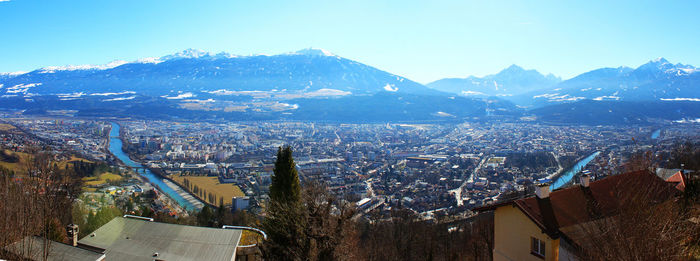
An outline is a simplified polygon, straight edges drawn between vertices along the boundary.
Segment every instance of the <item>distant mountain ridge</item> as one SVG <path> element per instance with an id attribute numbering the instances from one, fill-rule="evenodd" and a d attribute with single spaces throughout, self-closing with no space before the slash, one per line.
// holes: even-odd
<path id="1" fill-rule="evenodd" d="M 510 115 L 519 111 L 512 103 L 500 100 L 486 100 L 460 97 L 432 89 L 403 77 L 335 55 L 325 50 L 312 48 L 276 55 L 255 55 L 241 56 L 224 53 L 215 54 L 199 50 L 190 49 L 158 58 L 146 58 L 131 62 L 116 61 L 103 65 L 51 66 L 20 74 L 4 74 L 0 79 L 0 109 L 18 109 L 30 114 L 49 114 L 62 111 L 81 116 L 110 116 L 169 119 L 222 120 L 277 120 L 284 119 L 361 122 L 376 121 L 450 121 L 468 118 L 472 119 L 493 115 Z"/>
<path id="2" fill-rule="evenodd" d="M 102 65 L 48 66 L 30 72 L 0 73 L 0 109 L 22 110 L 31 114 L 44 114 L 65 111 L 82 116 L 106 116 L 211 120 L 277 120 L 281 119 L 360 122 L 375 121 L 450 121 L 496 119 L 518 119 L 523 116 L 534 116 L 540 121 L 554 123 L 615 124 L 643 123 L 654 119 L 673 120 L 700 118 L 700 69 L 680 63 L 674 64 L 660 57 L 636 68 L 625 67 L 596 69 L 564 81 L 553 75 L 545 75 L 513 65 L 493 75 L 460 79 L 444 79 L 429 84 L 430 88 L 397 75 L 317 49 L 309 49 L 275 55 L 253 55 L 241 56 L 190 49 L 157 58 L 144 58 L 133 62 L 115 61 Z"/>
<path id="3" fill-rule="evenodd" d="M 678 63 L 673 64 L 663 58 L 658 58 L 635 68 L 624 67 L 599 69 L 587 72 L 570 79 L 566 80 L 547 90 L 530 92 L 516 99 L 523 101 L 531 100 L 532 104 L 542 105 L 585 100 L 641 101 L 700 100 L 700 70 L 693 66 Z"/>
<path id="4" fill-rule="evenodd" d="M 512 65 L 496 74 L 480 77 L 470 76 L 466 78 L 448 78 L 435 81 L 427 84 L 428 87 L 438 90 L 466 96 L 502 96 L 507 97 L 541 89 L 545 89 L 561 82 L 560 78 L 551 74 L 544 75 L 535 70 L 526 70 L 516 65 Z"/>
<path id="5" fill-rule="evenodd" d="M 203 92 L 228 91 L 267 91 L 310 92 L 322 90 L 330 90 L 345 94 L 371 94 L 382 91 L 423 94 L 441 95 L 441 93 L 402 77 L 351 60 L 336 56 L 324 50 L 316 49 L 307 49 L 296 52 L 278 55 L 263 55 L 237 56 L 226 53 L 212 54 L 202 51 L 190 49 L 178 53 L 157 58 L 147 58 L 133 62 L 115 61 L 105 65 L 93 65 L 46 67 L 23 74 L 0 78 L 0 83 L 5 87 L 0 89 L 0 97 L 70 94 L 84 93 L 84 94 L 133 92 L 139 94 L 158 96 L 176 95 L 180 93 L 191 93 L 196 96 Z"/>

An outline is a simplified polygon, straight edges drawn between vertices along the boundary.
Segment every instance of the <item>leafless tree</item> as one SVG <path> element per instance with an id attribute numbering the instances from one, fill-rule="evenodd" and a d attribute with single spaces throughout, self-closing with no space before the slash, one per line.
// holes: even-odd
<path id="1" fill-rule="evenodd" d="M 491 250 L 493 243 L 493 216 L 489 213 L 464 220 L 459 220 L 446 223 L 435 223 L 431 221 L 420 220 L 412 211 L 405 209 L 395 209 L 389 219 L 378 219 L 362 224 L 361 229 L 361 250 L 364 254 L 364 259 L 369 260 L 443 260 L 447 261 L 466 260 L 491 260 Z"/>
<path id="2" fill-rule="evenodd" d="M 3 221 L 0 225 L 0 247 L 5 247 L 16 242 L 14 255 L 10 258 L 47 260 L 50 246 L 51 239 L 58 240 L 64 238 L 64 226 L 70 222 L 71 208 L 72 203 L 79 193 L 80 189 L 80 179 L 71 171 L 69 166 L 60 167 L 53 155 L 36 150 L 30 151 L 30 157 L 21 162 L 21 168 L 18 174 L 8 170 L 0 170 L 0 217 Z M 31 236 L 40 236 L 45 243 L 40 246 L 32 246 L 32 240 L 22 240 Z M 4 256 L 12 253 L 3 252 Z M 37 247 L 42 247 L 39 252 Z"/>
<path id="3" fill-rule="evenodd" d="M 271 239 L 263 244 L 262 250 L 267 259 L 274 260 L 355 260 L 358 253 L 357 248 L 357 235 L 352 217 L 355 213 L 354 203 L 340 199 L 330 193 L 323 185 L 316 183 L 308 183 L 303 186 L 301 193 L 301 204 L 286 202 L 269 202 L 275 206 L 269 206 L 263 227 Z"/>
<path id="4" fill-rule="evenodd" d="M 692 222 L 692 218 L 697 216 L 697 210 L 682 209 L 679 198 L 679 193 L 674 193 L 672 187 L 662 183 L 642 183 L 634 181 L 630 183 L 618 184 L 611 190 L 619 205 L 613 214 L 578 225 L 569 232 L 569 236 L 574 238 L 578 247 L 578 252 L 584 260 L 692 260 L 698 256 L 693 256 L 692 252 L 697 251 L 700 228 L 697 222 Z"/>

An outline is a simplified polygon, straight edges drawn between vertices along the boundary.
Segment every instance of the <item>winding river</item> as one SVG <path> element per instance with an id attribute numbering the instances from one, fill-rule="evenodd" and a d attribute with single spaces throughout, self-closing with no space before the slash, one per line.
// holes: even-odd
<path id="1" fill-rule="evenodd" d="M 142 165 L 130 159 L 126 153 L 122 149 L 122 142 L 119 136 L 120 125 L 111 122 L 112 128 L 109 135 L 110 135 L 109 151 L 126 165 L 132 167 L 143 168 Z M 151 184 L 155 186 L 161 191 L 177 202 L 187 210 L 193 210 L 195 207 L 169 186 L 164 183 L 162 179 L 147 169 L 145 169 L 145 173 L 140 173 L 140 175 L 148 179 Z"/>
<path id="2" fill-rule="evenodd" d="M 591 161 L 600 154 L 600 151 L 596 151 L 596 152 L 583 159 L 579 161 L 572 167 L 567 171 L 558 177 L 554 183 L 550 187 L 551 191 L 558 189 L 565 185 L 569 183 L 574 176 L 578 173 Z"/>

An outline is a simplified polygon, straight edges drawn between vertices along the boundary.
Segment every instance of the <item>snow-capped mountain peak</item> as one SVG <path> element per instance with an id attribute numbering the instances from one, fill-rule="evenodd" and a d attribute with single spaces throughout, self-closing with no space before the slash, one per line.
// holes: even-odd
<path id="1" fill-rule="evenodd" d="M 318 48 L 306 48 L 308 49 L 303 49 L 289 54 L 294 55 L 298 55 L 317 56 L 337 56 L 332 53 L 326 50 Z"/>
<path id="2" fill-rule="evenodd" d="M 234 58 L 238 57 L 237 55 L 233 55 L 226 52 L 220 52 L 213 56 L 216 58 Z"/>
<path id="3" fill-rule="evenodd" d="M 677 75 L 685 75 L 694 73 L 699 71 L 698 69 L 690 65 L 686 65 L 679 63 L 673 64 L 664 58 L 659 56 L 659 58 L 652 60 L 647 63 L 640 66 L 635 71 L 642 72 L 660 72 L 668 74 Z"/>
<path id="4" fill-rule="evenodd" d="M 190 48 L 185 50 L 184 50 L 174 54 L 161 57 L 161 60 L 167 60 L 186 59 L 198 58 L 210 56 L 212 55 L 208 52 L 202 50 Z"/>
<path id="5" fill-rule="evenodd" d="M 12 77 L 28 73 L 27 71 L 17 71 L 15 72 L 0 72 L 0 76 L 11 77 Z"/>
<path id="6" fill-rule="evenodd" d="M 508 67 L 502 70 L 501 72 L 508 72 L 519 71 L 523 71 L 525 70 L 521 67 L 515 64 L 513 64 Z"/>
<path id="7" fill-rule="evenodd" d="M 49 66 L 39 69 L 39 73 L 52 73 L 56 71 L 64 71 L 87 70 L 104 70 L 114 68 L 121 65 L 128 63 L 128 62 L 121 60 L 116 60 L 109 63 L 101 65 L 78 65 L 56 66 Z"/>
<path id="8" fill-rule="evenodd" d="M 135 63 L 149 64 L 157 64 L 162 62 L 161 58 L 153 57 L 148 57 L 146 58 L 142 58 L 137 60 Z"/>
<path id="9" fill-rule="evenodd" d="M 651 61 L 650 62 L 658 64 L 663 64 L 668 63 L 668 59 L 667 61 L 666 59 L 662 57 L 659 57 Z"/>

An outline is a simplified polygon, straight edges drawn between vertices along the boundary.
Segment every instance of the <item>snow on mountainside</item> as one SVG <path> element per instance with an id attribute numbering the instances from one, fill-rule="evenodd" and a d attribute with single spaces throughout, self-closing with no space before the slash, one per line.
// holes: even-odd
<path id="1" fill-rule="evenodd" d="M 54 95 L 64 93 L 118 93 L 127 91 L 149 96 L 168 96 L 180 92 L 191 92 L 194 96 L 215 91 L 231 92 L 252 91 L 298 93 L 317 92 L 321 90 L 330 90 L 322 93 L 333 93 L 370 94 L 385 91 L 385 85 L 393 86 L 392 91 L 407 93 L 438 95 L 444 94 L 409 80 L 348 59 L 336 56 L 326 50 L 309 48 L 295 52 L 272 56 L 264 55 L 237 56 L 226 53 L 214 54 L 200 50 L 190 49 L 158 58 L 145 58 L 132 62 L 116 61 L 103 65 L 52 66 L 21 74 L 0 76 L 0 84 L 20 91 L 10 93 L 6 88 L 0 89 L 0 96 Z M 31 84 L 41 88 L 24 88 Z"/>
<path id="2" fill-rule="evenodd" d="M 516 65 L 511 66 L 494 75 L 488 75 L 480 78 L 474 76 L 470 76 L 466 78 L 449 78 L 443 79 L 427 84 L 428 87 L 438 90 L 468 96 L 502 96 L 506 97 L 520 94 L 526 92 L 541 89 L 545 89 L 560 82 L 561 79 L 553 75 L 543 75 L 535 70 L 526 70 Z"/>
<path id="3" fill-rule="evenodd" d="M 70 110 L 81 116 L 90 117 L 99 116 L 170 119 L 221 120 L 269 120 L 288 119 L 362 122 L 383 121 L 450 121 L 499 115 L 518 116 L 521 111 L 510 102 L 494 99 L 488 101 L 466 97 L 458 97 L 426 87 L 403 77 L 386 72 L 367 65 L 343 58 L 321 49 L 308 49 L 277 55 L 259 55 L 237 56 L 226 53 L 214 54 L 199 50 L 189 49 L 174 54 L 156 58 L 146 58 L 131 62 L 115 62 L 103 65 L 48 67 L 21 74 L 8 74 L 0 79 L 0 108 L 21 110 L 30 114 L 44 114 L 58 110 Z"/>
<path id="4" fill-rule="evenodd" d="M 290 55 L 301 55 L 320 56 L 337 56 L 332 53 L 328 51 L 323 49 L 312 48 L 309 48 L 301 50 L 291 53 L 287 54 Z"/>
<path id="5" fill-rule="evenodd" d="M 690 65 L 679 64 L 673 64 L 663 58 L 658 58 L 640 66 L 634 69 L 626 67 L 597 69 L 580 75 L 560 83 L 547 90 L 531 92 L 516 98 L 520 101 L 528 101 L 536 105 L 544 105 L 554 103 L 576 101 L 584 99 L 602 101 L 608 100 L 621 101 L 652 101 L 680 99 L 691 101 L 695 99 L 700 99 L 700 70 Z"/>

